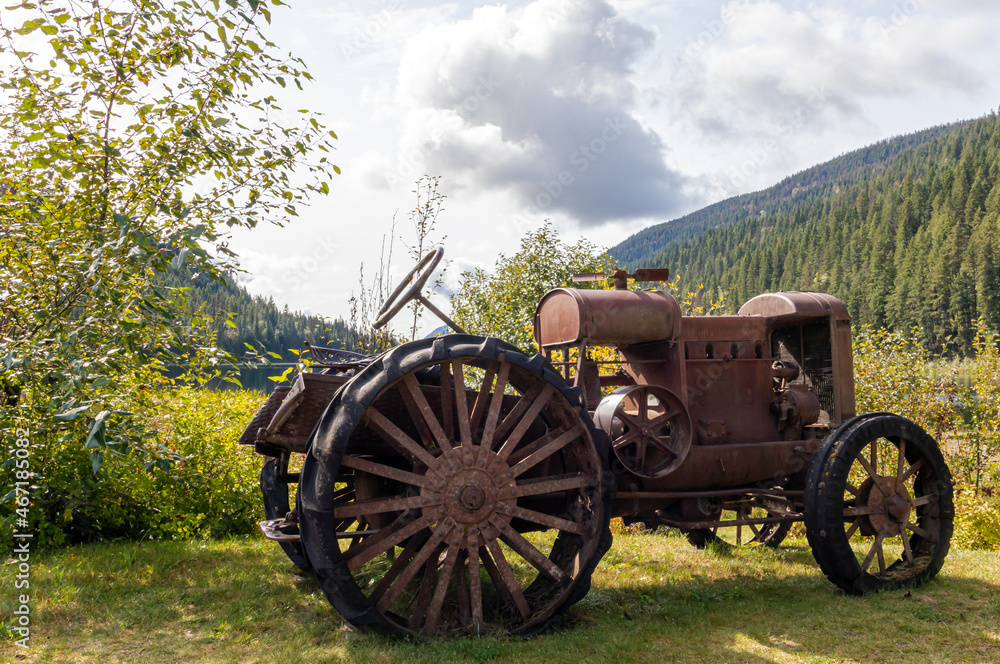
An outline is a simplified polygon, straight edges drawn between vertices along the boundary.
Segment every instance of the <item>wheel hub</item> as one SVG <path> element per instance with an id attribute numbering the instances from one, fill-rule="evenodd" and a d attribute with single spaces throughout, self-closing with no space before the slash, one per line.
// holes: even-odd
<path id="1" fill-rule="evenodd" d="M 860 517 L 862 533 L 869 536 L 880 534 L 889 537 L 900 535 L 905 527 L 912 507 L 911 497 L 905 484 L 897 481 L 897 477 L 883 476 L 876 481 L 871 478 L 866 479 L 860 489 L 857 501 L 857 506 L 874 508 L 875 512 Z"/>
<path id="2" fill-rule="evenodd" d="M 476 446 L 457 447 L 437 458 L 437 462 L 430 468 L 427 476 L 434 480 L 432 486 L 423 488 L 421 493 L 440 493 L 446 514 L 459 524 L 470 526 L 483 524 L 499 516 L 509 523 L 510 517 L 498 512 L 497 508 L 499 504 L 516 501 L 502 500 L 502 495 L 514 485 L 513 479 L 506 474 L 493 472 L 491 466 L 496 459 L 496 454 Z"/>
<path id="3" fill-rule="evenodd" d="M 474 512 L 480 509 L 485 500 L 485 495 L 481 489 L 477 486 L 471 485 L 466 485 L 461 489 L 460 500 L 461 506 L 469 512 Z"/>

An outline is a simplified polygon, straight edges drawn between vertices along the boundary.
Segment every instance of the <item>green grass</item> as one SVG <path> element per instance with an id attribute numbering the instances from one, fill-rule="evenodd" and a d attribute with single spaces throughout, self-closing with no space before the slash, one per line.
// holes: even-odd
<path id="1" fill-rule="evenodd" d="M 675 535 L 621 533 L 597 570 L 591 592 L 554 630 L 533 639 L 489 638 L 431 642 L 396 642 L 353 632 L 329 606 L 313 580 L 297 576 L 277 546 L 257 538 L 201 542 L 116 543 L 74 547 L 32 557 L 32 648 L 22 652 L 8 639 L 0 649 L 3 661 L 76 663 L 275 662 L 286 664 L 321 662 L 624 662 L 700 661 L 717 662 L 871 662 L 996 661 L 1000 656 L 1000 553 L 953 550 L 939 579 L 909 593 L 893 592 L 861 598 L 844 596 L 820 574 L 803 540 L 793 538 L 779 550 L 698 551 Z M 14 565 L 7 565 L 0 584 L 0 620 L 6 620 L 14 611 Z"/>

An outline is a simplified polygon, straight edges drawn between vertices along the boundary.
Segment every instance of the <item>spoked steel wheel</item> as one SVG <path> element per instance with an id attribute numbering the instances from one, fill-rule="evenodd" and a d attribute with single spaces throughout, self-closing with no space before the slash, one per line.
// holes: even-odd
<path id="1" fill-rule="evenodd" d="M 395 634 L 445 635 L 460 632 L 529 634 L 538 631 L 588 591 L 591 573 L 610 543 L 608 491 L 603 483 L 608 449 L 586 415 L 579 393 L 571 388 L 538 357 L 530 359 L 504 342 L 464 334 L 408 343 L 383 355 L 338 393 L 316 431 L 303 471 L 301 494 L 302 541 L 328 599 L 354 626 Z M 347 500 L 336 496 L 352 481 L 355 493 Z"/>
<path id="2" fill-rule="evenodd" d="M 940 570 L 948 550 L 952 533 L 954 513 L 950 473 L 934 440 L 916 424 L 896 415 L 877 413 L 858 417 L 846 423 L 831 434 L 817 453 L 809 472 L 804 498 L 807 535 L 816 560 L 828 578 L 847 592 L 858 594 L 881 589 L 916 585 L 933 576 Z"/>
<path id="3" fill-rule="evenodd" d="M 687 531 L 686 535 L 689 542 L 700 549 L 710 545 L 756 546 L 778 547 L 784 540 L 791 528 L 791 522 L 754 524 L 721 526 Z M 767 499 L 749 498 L 734 505 L 733 511 L 720 512 L 718 520 L 722 523 L 743 519 L 778 518 L 784 515 L 787 511 L 782 509 L 780 502 Z"/>

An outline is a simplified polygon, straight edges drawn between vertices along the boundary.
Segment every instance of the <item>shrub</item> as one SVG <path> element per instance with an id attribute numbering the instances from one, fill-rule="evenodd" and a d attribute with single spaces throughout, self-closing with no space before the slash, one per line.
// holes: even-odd
<path id="1" fill-rule="evenodd" d="M 237 445 L 238 438 L 264 396 L 253 391 L 217 391 L 188 388 L 153 390 L 146 396 L 137 396 L 131 408 L 146 427 L 152 445 L 160 446 L 178 461 L 147 461 L 135 454 L 109 454 L 95 476 L 89 451 L 82 443 L 86 428 L 58 439 L 50 434 L 31 440 L 31 469 L 35 474 L 29 511 L 30 529 L 41 547 L 97 540 L 146 538 L 153 539 L 220 536 L 253 532 L 261 508 L 257 479 L 261 460 L 251 449 Z M 9 500 L 0 509 L 0 522 L 4 527 L 3 547 L 9 550 L 17 514 L 15 501 Z M 6 486 L 14 486 L 13 468 L 7 466 L 0 474 Z"/>

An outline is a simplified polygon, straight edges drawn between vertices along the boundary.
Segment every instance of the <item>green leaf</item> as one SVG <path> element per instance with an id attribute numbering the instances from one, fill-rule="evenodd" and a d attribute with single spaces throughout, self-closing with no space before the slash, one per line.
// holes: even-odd
<path id="1" fill-rule="evenodd" d="M 84 405 L 55 415 L 54 419 L 61 421 L 70 421 L 74 420 L 82 413 L 89 409 L 89 405 Z"/>
<path id="2" fill-rule="evenodd" d="M 176 255 L 171 262 L 171 266 L 175 269 L 179 270 L 183 268 L 185 264 L 187 256 L 189 252 L 189 247 L 183 247 Z"/>

